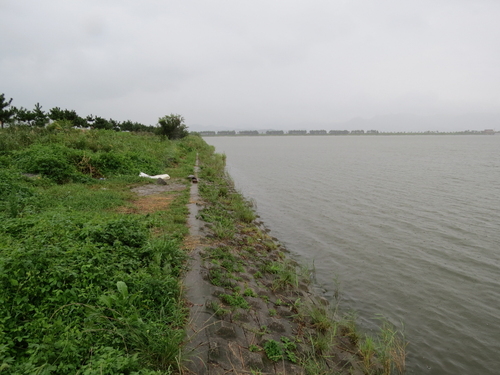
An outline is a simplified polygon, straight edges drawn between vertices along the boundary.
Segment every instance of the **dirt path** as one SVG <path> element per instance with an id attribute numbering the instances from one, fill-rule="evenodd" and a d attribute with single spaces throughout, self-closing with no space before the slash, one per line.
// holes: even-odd
<path id="1" fill-rule="evenodd" d="M 187 329 L 188 341 L 186 352 L 190 359 L 186 366 L 192 374 L 209 374 L 208 361 L 208 347 L 209 339 L 207 327 L 215 322 L 212 312 L 208 311 L 205 307 L 206 302 L 212 292 L 210 285 L 202 277 L 204 270 L 202 266 L 201 252 L 203 247 L 201 240 L 203 236 L 202 232 L 203 222 L 197 218 L 200 207 L 200 198 L 198 192 L 198 183 L 192 183 L 190 189 L 189 218 L 188 216 L 189 236 L 187 242 L 190 249 L 190 254 L 189 269 L 185 275 L 184 284 L 186 286 L 185 297 L 190 305 L 190 314 L 189 323 Z M 195 177 L 198 177 L 198 159 L 194 169 Z"/>

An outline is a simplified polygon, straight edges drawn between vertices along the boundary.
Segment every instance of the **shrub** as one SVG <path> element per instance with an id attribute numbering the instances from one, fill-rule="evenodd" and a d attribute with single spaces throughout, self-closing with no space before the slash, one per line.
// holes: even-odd
<path id="1" fill-rule="evenodd" d="M 180 139 L 185 137 L 189 134 L 187 130 L 187 127 L 184 123 L 184 118 L 180 115 L 174 114 L 162 117 L 158 121 L 159 126 L 158 129 L 158 134 L 172 140 L 175 139 Z"/>
<path id="2" fill-rule="evenodd" d="M 106 151 L 92 152 L 75 149 L 59 144 L 42 145 L 36 144 L 27 149 L 14 153 L 13 157 L 17 166 L 25 172 L 30 173 L 40 174 L 60 184 L 70 182 L 90 182 L 94 178 L 105 176 L 130 175 L 137 175 L 142 171 L 152 174 L 157 174 L 163 172 L 161 161 L 137 152 L 128 152 Z"/>
<path id="3" fill-rule="evenodd" d="M 113 151 L 109 152 L 101 152 L 96 154 L 93 165 L 105 175 L 137 175 L 142 171 L 149 174 L 159 174 L 163 172 L 161 163 L 158 161 L 147 155 L 141 154 L 137 152 L 118 152 Z"/>
<path id="4" fill-rule="evenodd" d="M 50 146 L 42 145 L 34 145 L 27 149 L 15 153 L 13 157 L 16 161 L 19 168 L 25 172 L 39 174 L 49 178 L 57 183 L 64 183 L 74 181 L 78 181 L 82 182 L 89 179 L 77 170 L 75 162 L 81 158 L 81 153 L 62 145 L 55 144 Z"/>
<path id="5" fill-rule="evenodd" d="M 132 166 L 130 162 L 126 156 L 122 153 L 112 152 L 108 152 L 104 153 L 98 153 L 95 158 L 93 164 L 104 174 L 127 174 L 131 173 Z"/>

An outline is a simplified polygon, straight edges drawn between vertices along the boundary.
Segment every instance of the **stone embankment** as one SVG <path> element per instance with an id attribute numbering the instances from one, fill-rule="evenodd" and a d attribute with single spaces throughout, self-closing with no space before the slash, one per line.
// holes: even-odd
<path id="1" fill-rule="evenodd" d="M 190 319 L 187 330 L 188 340 L 184 355 L 186 360 L 184 373 L 190 374 L 363 374 L 354 344 L 346 329 L 334 324 L 331 309 L 326 300 L 312 293 L 308 281 L 307 272 L 301 272 L 299 265 L 289 259 L 284 248 L 268 235 L 259 221 L 240 226 L 232 238 L 223 240 L 213 234 L 212 228 L 198 217 L 204 204 L 198 193 L 198 184 L 194 182 L 191 186 L 190 214 L 189 219 L 190 235 L 186 243 L 191 250 L 188 270 L 185 276 L 185 297 L 190 309 Z"/>

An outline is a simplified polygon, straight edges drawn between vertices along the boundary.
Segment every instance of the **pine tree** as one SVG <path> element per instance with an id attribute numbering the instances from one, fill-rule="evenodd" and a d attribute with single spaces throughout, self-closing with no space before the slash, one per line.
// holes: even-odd
<path id="1" fill-rule="evenodd" d="M 5 96 L 2 92 L 2 94 L 0 94 L 0 124 L 2 129 L 4 128 L 4 124 L 10 121 L 10 120 L 13 116 L 15 112 L 15 107 L 11 107 L 11 104 L 13 99 L 7 100 L 6 101 Z"/>

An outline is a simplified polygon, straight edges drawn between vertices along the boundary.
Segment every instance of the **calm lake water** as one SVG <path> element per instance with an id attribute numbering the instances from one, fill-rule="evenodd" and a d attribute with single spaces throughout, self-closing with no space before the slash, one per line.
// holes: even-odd
<path id="1" fill-rule="evenodd" d="M 341 283 L 342 307 L 358 311 L 360 324 L 367 330 L 376 329 L 377 314 L 381 314 L 394 323 L 404 322 L 408 346 L 407 374 L 500 374 L 500 136 L 492 136 L 342 136 L 206 137 L 207 142 L 216 147 L 217 152 L 226 154 L 228 170 L 242 194 L 256 202 L 258 213 L 271 231 L 300 262 L 315 266 L 317 282 L 325 291 L 326 297 L 333 299 L 337 278 Z"/>

